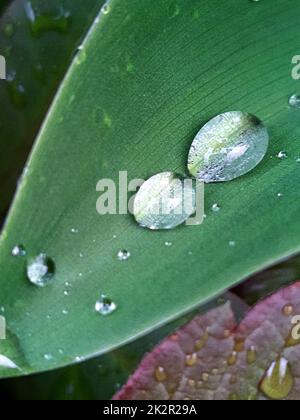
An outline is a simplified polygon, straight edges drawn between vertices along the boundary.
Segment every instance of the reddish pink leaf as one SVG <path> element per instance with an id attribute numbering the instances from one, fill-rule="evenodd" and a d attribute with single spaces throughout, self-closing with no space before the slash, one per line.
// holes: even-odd
<path id="1" fill-rule="evenodd" d="M 169 337 L 153 350 L 153 352 L 145 357 L 140 366 L 124 387 L 114 398 L 121 400 L 176 400 L 191 399 L 204 400 L 251 399 L 277 399 L 300 400 L 300 340 L 296 341 L 291 338 L 293 327 L 292 321 L 295 315 L 300 315 L 300 282 L 278 292 L 265 300 L 252 309 L 243 321 L 238 326 L 230 302 L 197 317 L 175 334 Z M 266 381 L 267 371 L 270 377 Z"/>

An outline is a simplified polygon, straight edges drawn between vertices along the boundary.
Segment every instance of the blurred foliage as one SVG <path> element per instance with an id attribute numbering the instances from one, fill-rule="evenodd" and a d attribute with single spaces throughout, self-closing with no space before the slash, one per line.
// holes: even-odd
<path id="1" fill-rule="evenodd" d="M 8 83 L 0 83 L 0 101 L 1 105 L 0 124 L 0 189 L 1 193 L 0 208 L 0 223 L 6 213 L 16 187 L 17 182 L 34 140 L 51 102 L 76 50 L 79 44 L 104 1 L 100 0 L 52 0 L 48 2 L 41 0 L 16 0 L 12 1 L 0 0 L 0 54 L 6 58 Z M 34 25 L 32 21 L 33 12 L 36 18 Z"/>

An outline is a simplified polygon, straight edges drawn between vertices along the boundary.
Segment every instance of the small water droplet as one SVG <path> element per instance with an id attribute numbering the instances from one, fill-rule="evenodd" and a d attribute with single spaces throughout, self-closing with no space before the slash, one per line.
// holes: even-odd
<path id="1" fill-rule="evenodd" d="M 202 377 L 203 382 L 208 382 L 209 378 L 210 377 L 208 373 L 204 373 L 203 372 Z"/>
<path id="2" fill-rule="evenodd" d="M 229 241 L 229 246 L 231 247 L 235 247 L 236 246 L 236 242 L 234 241 Z"/>
<path id="3" fill-rule="evenodd" d="M 294 309 L 293 305 L 289 304 L 285 305 L 282 309 L 282 311 L 283 315 L 288 316 L 289 316 L 293 315 Z"/>
<path id="4" fill-rule="evenodd" d="M 169 241 L 166 241 L 165 244 L 166 247 L 172 247 L 173 245 L 173 243 Z"/>
<path id="5" fill-rule="evenodd" d="M 284 399 L 288 396 L 292 389 L 294 385 L 294 380 L 289 362 L 285 358 L 281 357 L 275 362 L 273 362 L 267 371 L 260 385 L 261 391 L 269 398 L 275 400 L 280 400 Z"/>
<path id="6" fill-rule="evenodd" d="M 95 307 L 96 312 L 104 316 L 112 314 L 117 308 L 117 305 L 106 295 L 101 295 L 101 296 L 100 300 L 96 302 Z"/>
<path id="7" fill-rule="evenodd" d="M 107 14 L 105 15 L 109 14 L 110 10 L 110 5 L 106 3 L 107 4 L 104 4 L 101 10 L 103 14 Z"/>
<path id="8" fill-rule="evenodd" d="M 12 250 L 12 256 L 17 257 L 22 257 L 26 256 L 26 251 L 24 246 L 22 245 L 19 245 L 15 246 Z"/>
<path id="9" fill-rule="evenodd" d="M 53 358 L 54 357 L 50 354 L 46 354 L 45 353 L 44 358 L 46 361 L 51 361 Z"/>
<path id="10" fill-rule="evenodd" d="M 212 210 L 214 212 L 219 212 L 221 208 L 219 205 L 220 204 L 215 203 L 214 205 L 213 203 Z"/>
<path id="11" fill-rule="evenodd" d="M 158 382 L 162 382 L 166 380 L 167 378 L 167 374 L 165 370 L 162 366 L 160 366 L 156 368 L 155 373 L 155 377 Z"/>
<path id="12" fill-rule="evenodd" d="M 63 34 L 67 33 L 72 23 L 72 19 L 71 15 L 69 11 L 65 10 L 61 7 L 55 11 L 48 9 L 44 12 L 39 12 L 35 9 L 29 0 L 25 5 L 25 9 L 28 21 L 29 21 L 30 25 L 31 32 L 33 36 L 38 37 L 47 32 L 53 31 L 59 33 Z"/>
<path id="13" fill-rule="evenodd" d="M 71 231 L 71 233 L 76 234 L 79 232 L 79 229 L 75 228 L 72 228 Z"/>
<path id="14" fill-rule="evenodd" d="M 65 310 L 62 310 L 62 314 L 66 316 L 67 314 L 68 316 L 69 312 L 67 309 L 63 309 Z"/>
<path id="15" fill-rule="evenodd" d="M 229 357 L 227 361 L 227 364 L 230 366 L 232 366 L 236 364 L 237 360 L 237 352 L 235 351 L 233 351 Z"/>
<path id="16" fill-rule="evenodd" d="M 122 249 L 120 250 L 119 251 L 117 255 L 118 260 L 121 261 L 126 261 L 131 257 L 131 253 L 128 250 Z"/>
<path id="17" fill-rule="evenodd" d="M 46 255 L 47 254 L 42 253 L 29 263 L 27 267 L 27 276 L 31 283 L 35 284 L 36 286 L 43 287 L 47 285 L 52 278 L 55 272 L 55 264 L 53 260 Z"/>
<path id="18" fill-rule="evenodd" d="M 258 118 L 247 113 L 237 111 L 219 115 L 208 122 L 198 133 L 193 142 L 189 153 L 188 162 L 188 169 L 193 176 L 207 183 L 214 182 L 230 181 L 249 172 L 257 166 L 262 160 L 267 152 L 269 141 L 269 136 L 267 130 Z"/>
<path id="19" fill-rule="evenodd" d="M 209 336 L 208 332 L 205 332 L 203 336 L 199 339 L 196 341 L 195 345 L 195 349 L 198 351 L 200 351 L 205 345 L 209 337 Z"/>
<path id="20" fill-rule="evenodd" d="M 278 158 L 282 160 L 287 158 L 288 156 L 286 152 L 284 151 L 280 151 L 277 156 Z"/>
<path id="21" fill-rule="evenodd" d="M 162 230 L 171 229 L 185 222 L 191 216 L 195 213 L 196 207 L 196 194 L 195 183 L 191 180 L 185 180 L 175 173 L 169 172 L 164 172 L 156 175 L 147 180 L 141 187 L 135 197 L 133 208 L 133 213 L 140 226 L 145 227 L 151 230 Z"/>
<path id="22" fill-rule="evenodd" d="M 10 359 L 3 355 L 0 355 L 0 367 L 6 368 L 9 369 L 19 369 L 17 365 Z"/>
<path id="23" fill-rule="evenodd" d="M 294 310 L 294 309 L 293 305 L 289 304 L 285 305 L 282 309 L 282 313 L 286 316 L 288 317 L 292 315 Z"/>
<path id="24" fill-rule="evenodd" d="M 191 367 L 197 364 L 198 358 L 197 353 L 192 353 L 194 354 L 190 354 L 186 356 L 186 365 L 190 367 Z"/>
<path id="25" fill-rule="evenodd" d="M 256 362 L 257 358 L 257 352 L 255 346 L 251 346 L 247 351 L 247 363 L 251 365 L 252 364 Z"/>
<path id="26" fill-rule="evenodd" d="M 290 107 L 295 108 L 300 108 L 300 95 L 298 94 L 293 94 L 289 99 L 289 103 Z"/>

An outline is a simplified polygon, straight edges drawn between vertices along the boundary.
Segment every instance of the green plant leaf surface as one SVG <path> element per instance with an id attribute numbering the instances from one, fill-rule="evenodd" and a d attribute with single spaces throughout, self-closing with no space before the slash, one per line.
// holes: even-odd
<path id="1" fill-rule="evenodd" d="M 144 0 L 113 0 L 93 28 L 67 75 L 40 134 L 2 236 L 0 251 L 0 303 L 5 309 L 9 329 L 16 338 L 27 363 L 16 357 L 24 373 L 49 369 L 72 363 L 76 357 L 89 357 L 106 352 L 160 326 L 219 294 L 248 276 L 298 251 L 300 234 L 299 211 L 299 110 L 288 108 L 288 98 L 300 85 L 291 76 L 291 61 L 299 46 L 298 20 L 300 5 L 297 0 L 286 0 L 254 2 L 230 0 L 160 1 Z M 206 219 L 202 226 L 183 227 L 167 232 L 151 232 L 138 227 L 131 215 L 99 215 L 96 211 L 98 179 L 108 178 L 118 181 L 119 171 L 128 171 L 128 178 L 146 178 L 159 172 L 170 170 L 185 173 L 188 153 L 192 140 L 201 126 L 217 114 L 232 110 L 241 110 L 258 116 L 270 130 L 270 149 L 262 164 L 249 174 L 229 183 L 206 186 Z M 29 284 L 25 273 L 27 258 L 11 258 L 11 248 L 17 244 L 24 244 L 29 258 L 43 252 L 55 260 L 56 272 L 52 284 L 42 289 Z M 102 317 L 93 310 L 100 293 L 107 293 L 119 306 L 110 317 Z M 127 261 L 119 262 L 116 255 L 120 249 L 128 249 L 132 257 Z M 282 149 L 289 157 L 280 161 L 276 156 Z M 217 202 L 221 209 L 217 214 L 210 209 Z M 66 282 L 70 283 L 70 293 L 65 297 Z M 4 369 L 2 375 L 19 374 Z M 173 242 L 173 247 L 165 247 L 165 241 Z M 13 348 L 4 355 L 17 354 Z M 45 360 L 44 354 L 52 355 L 50 360 Z"/>

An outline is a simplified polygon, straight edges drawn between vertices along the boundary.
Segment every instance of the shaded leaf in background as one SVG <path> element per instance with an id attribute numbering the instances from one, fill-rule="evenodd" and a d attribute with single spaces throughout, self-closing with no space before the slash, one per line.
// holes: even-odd
<path id="1" fill-rule="evenodd" d="M 291 75 L 291 59 L 298 47 L 299 2 L 279 0 L 270 8 L 270 1 L 242 3 L 231 0 L 160 1 L 155 8 L 152 0 L 112 0 L 92 30 L 63 84 L 39 137 L 17 197 L 2 235 L 0 246 L 0 277 L 1 297 L 10 330 L 15 335 L 26 359 L 24 373 L 51 369 L 104 353 L 135 339 L 209 300 L 250 275 L 298 251 L 300 234 L 299 211 L 299 110 L 288 108 L 288 99 L 297 86 Z M 145 178 L 165 169 L 185 173 L 187 156 L 191 142 L 200 127 L 218 113 L 238 109 L 257 115 L 269 129 L 271 141 L 270 149 L 263 163 L 249 174 L 225 185 L 206 186 L 206 220 L 202 226 L 155 233 L 140 229 L 129 215 L 99 216 L 96 212 L 96 185 L 99 179 L 106 178 L 118 181 L 119 170 L 128 170 L 128 179 Z M 12 247 L 19 243 L 26 247 L 29 258 L 43 251 L 56 261 L 56 273 L 50 286 L 42 290 L 30 285 L 25 276 L 26 259 L 14 259 L 10 256 Z M 119 307 L 110 317 L 103 318 L 93 311 L 101 292 L 110 295 Z M 131 258 L 122 264 L 116 257 L 120 249 L 130 250 Z M 275 158 L 280 150 L 286 150 L 288 158 L 282 160 Z M 64 296 L 65 282 L 71 283 L 69 297 Z M 219 203 L 221 210 L 216 214 L 210 209 L 214 203 Z M 165 247 L 165 241 L 173 242 L 173 247 Z M 11 375 L 15 372 L 1 371 L 1 375 Z"/>
<path id="2" fill-rule="evenodd" d="M 5 56 L 7 63 L 7 75 L 10 83 L 0 82 L 0 101 L 1 105 L 0 122 L 0 222 L 8 207 L 29 151 L 42 121 L 48 109 L 50 103 L 78 45 L 104 1 L 100 0 L 52 0 L 48 2 L 41 0 L 15 0 L 10 2 L 4 1 L 0 2 L 0 12 L 4 12 L 0 18 L 0 54 Z M 36 16 L 35 23 L 31 23 L 28 14 L 31 7 Z"/>
<path id="3" fill-rule="evenodd" d="M 282 399 L 300 400 L 300 340 L 292 340 L 293 317 L 300 314 L 300 282 L 281 290 L 257 305 L 238 326 L 229 303 L 196 318 L 167 339 L 145 358 L 136 372 L 129 380 L 126 386 L 116 395 L 115 399 L 131 400 L 142 399 L 164 400 L 168 399 L 181 400 L 185 399 L 216 400 Z"/>

